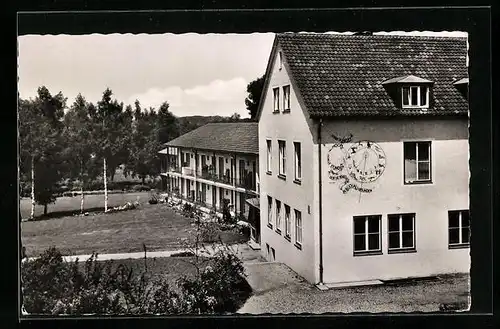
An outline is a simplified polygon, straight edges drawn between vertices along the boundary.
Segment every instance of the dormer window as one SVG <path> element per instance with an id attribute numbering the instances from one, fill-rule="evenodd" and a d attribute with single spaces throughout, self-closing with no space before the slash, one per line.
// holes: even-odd
<path id="1" fill-rule="evenodd" d="M 455 86 L 463 96 L 465 98 L 468 100 L 468 93 L 469 79 L 467 78 L 463 78 L 458 80 L 453 83 Z"/>
<path id="2" fill-rule="evenodd" d="M 422 86 L 402 86 L 402 108 L 412 108 L 416 107 L 421 108 L 428 108 L 429 100 L 429 88 L 426 86 L 420 85 Z"/>
<path id="3" fill-rule="evenodd" d="M 408 75 L 387 80 L 381 83 L 395 102 L 397 107 L 402 108 L 413 108 L 426 109 L 430 107 L 430 95 L 433 81 L 412 75 Z"/>

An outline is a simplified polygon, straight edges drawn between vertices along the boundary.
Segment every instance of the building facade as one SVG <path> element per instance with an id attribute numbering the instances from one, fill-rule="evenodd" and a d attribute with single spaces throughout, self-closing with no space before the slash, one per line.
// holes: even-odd
<path id="1" fill-rule="evenodd" d="M 211 123 L 194 130 L 175 139 L 166 144 L 166 148 L 160 151 L 161 165 L 161 173 L 164 190 L 174 196 L 186 202 L 195 203 L 206 211 L 213 210 L 221 214 L 225 199 L 233 215 L 240 219 L 251 222 L 251 237 L 255 242 L 259 242 L 258 225 L 260 221 L 255 219 L 255 208 L 259 205 L 251 201 L 258 198 L 259 192 L 258 159 L 258 135 L 257 123 L 244 122 L 242 123 Z"/>
<path id="2" fill-rule="evenodd" d="M 276 35 L 267 68 L 264 89 L 259 108 L 259 156 L 262 254 L 269 260 L 283 262 L 312 283 L 330 284 L 427 276 L 444 273 L 469 271 L 470 214 L 469 209 L 469 168 L 467 78 L 467 46 L 465 38 L 413 37 L 407 36 L 288 34 Z"/>

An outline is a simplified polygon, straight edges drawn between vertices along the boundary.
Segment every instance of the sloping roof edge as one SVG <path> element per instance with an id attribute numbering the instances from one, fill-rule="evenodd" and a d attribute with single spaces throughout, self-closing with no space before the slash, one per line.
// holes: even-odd
<path id="1" fill-rule="evenodd" d="M 413 75 L 405 75 L 407 76 L 395 77 L 397 78 L 392 78 L 383 82 L 382 81 L 382 85 L 397 83 L 433 83 L 435 82 Z"/>

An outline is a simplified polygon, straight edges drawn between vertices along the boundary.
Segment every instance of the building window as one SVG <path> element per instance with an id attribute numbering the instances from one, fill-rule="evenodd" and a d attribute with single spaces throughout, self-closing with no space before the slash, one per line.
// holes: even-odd
<path id="1" fill-rule="evenodd" d="M 279 70 L 281 70 L 283 66 L 283 61 L 282 54 L 281 50 L 278 54 L 279 58 Z"/>
<path id="2" fill-rule="evenodd" d="M 395 214 L 391 215 L 388 215 L 388 248 L 389 252 L 394 251 L 408 251 L 415 250 L 415 214 Z"/>
<path id="3" fill-rule="evenodd" d="M 272 198 L 271 196 L 267 196 L 268 204 L 268 226 L 272 228 Z"/>
<path id="4" fill-rule="evenodd" d="M 294 165 L 295 177 L 295 181 L 301 181 L 301 146 L 300 142 L 294 142 Z"/>
<path id="5" fill-rule="evenodd" d="M 283 112 L 290 111 L 290 87 L 288 84 L 287 86 L 283 86 Z"/>
<path id="6" fill-rule="evenodd" d="M 431 142 L 404 142 L 404 176 L 405 183 L 411 184 L 412 183 L 431 183 Z"/>
<path id="7" fill-rule="evenodd" d="M 290 208 L 288 205 L 284 204 L 285 212 L 285 237 L 291 238 L 290 237 L 291 219 L 290 214 Z"/>
<path id="8" fill-rule="evenodd" d="M 296 244 L 301 245 L 302 243 L 302 221 L 301 212 L 295 209 L 294 208 L 295 218 L 295 242 Z"/>
<path id="9" fill-rule="evenodd" d="M 403 108 L 410 108 L 414 107 L 423 108 L 427 108 L 429 103 L 429 88 L 426 86 L 406 86 L 402 88 L 402 102 Z"/>
<path id="10" fill-rule="evenodd" d="M 268 173 L 271 173 L 272 171 L 272 144 L 271 140 L 266 140 L 267 150 L 267 164 L 266 169 Z"/>
<path id="11" fill-rule="evenodd" d="M 280 106 L 279 97 L 279 87 L 275 87 L 277 88 L 273 88 L 274 102 L 274 112 L 279 112 L 280 109 L 279 104 Z"/>
<path id="12" fill-rule="evenodd" d="M 377 253 L 381 253 L 381 215 L 372 215 L 370 216 L 360 216 L 354 217 L 354 255 L 359 255 Z"/>
<path id="13" fill-rule="evenodd" d="M 275 228 L 278 233 L 282 232 L 281 231 L 281 203 L 279 200 L 275 200 L 276 210 L 276 228 Z"/>
<path id="14" fill-rule="evenodd" d="M 282 141 L 278 141 L 279 151 L 279 175 L 285 177 L 286 175 L 286 142 L 281 140 Z"/>
<path id="15" fill-rule="evenodd" d="M 470 239 L 470 218 L 468 210 L 461 210 L 457 211 L 448 211 L 449 231 L 449 248 L 469 247 Z"/>

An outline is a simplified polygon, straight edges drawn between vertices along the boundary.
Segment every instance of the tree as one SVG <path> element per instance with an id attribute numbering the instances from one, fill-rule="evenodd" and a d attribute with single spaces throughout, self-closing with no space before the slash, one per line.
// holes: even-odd
<path id="1" fill-rule="evenodd" d="M 65 142 L 65 148 L 63 154 L 66 163 L 69 165 L 68 178 L 74 182 L 78 183 L 80 187 L 81 197 L 80 210 L 82 214 L 84 210 L 84 191 L 87 187 L 89 182 L 97 177 L 98 173 L 98 166 L 97 159 L 94 155 L 95 147 L 93 136 L 93 128 L 90 116 L 89 109 L 93 107 L 93 104 L 88 104 L 83 96 L 80 93 L 76 98 L 74 103 L 64 117 L 64 122 L 63 139 Z"/>
<path id="2" fill-rule="evenodd" d="M 169 106 L 168 102 L 164 102 L 160 107 L 158 111 L 158 139 L 159 143 L 163 144 L 168 142 L 173 139 L 179 136 L 180 129 L 177 117 L 173 115 L 173 113 L 169 111 Z"/>
<path id="3" fill-rule="evenodd" d="M 92 115 L 92 122 L 94 126 L 94 136 L 96 140 L 96 155 L 103 161 L 104 198 L 105 200 L 105 212 L 108 208 L 107 178 L 109 171 L 113 172 L 118 167 L 120 160 L 120 155 L 123 150 L 127 138 L 122 135 L 123 131 L 120 126 L 123 124 L 123 117 L 122 113 L 123 107 L 123 103 L 119 103 L 116 99 L 112 101 L 111 97 L 113 93 L 108 87 L 103 93 L 102 99 L 98 102 L 96 110 L 92 109 L 88 112 Z"/>
<path id="4" fill-rule="evenodd" d="M 19 132 L 20 154 L 20 176 L 25 177 L 29 176 L 31 180 L 31 208 L 30 219 L 34 218 L 34 212 L 35 202 L 44 205 L 44 214 L 47 214 L 47 205 L 55 200 L 55 189 L 62 173 L 63 165 L 59 158 L 61 146 L 60 134 L 62 130 L 62 124 L 61 120 L 64 114 L 66 98 L 60 93 L 54 96 L 52 96 L 46 87 L 43 86 L 37 89 L 37 98 L 28 100 L 19 100 Z M 41 172 L 46 167 L 51 168 L 50 173 Z M 43 177 L 36 177 L 36 171 L 41 173 Z M 28 167 L 30 171 L 28 175 Z"/>
<path id="5" fill-rule="evenodd" d="M 252 119 L 256 119 L 259 103 L 263 89 L 264 85 L 265 75 L 251 82 L 247 85 L 247 89 L 248 95 L 245 101 L 246 106 L 251 118 Z"/>

